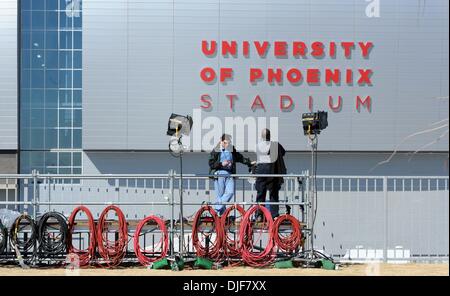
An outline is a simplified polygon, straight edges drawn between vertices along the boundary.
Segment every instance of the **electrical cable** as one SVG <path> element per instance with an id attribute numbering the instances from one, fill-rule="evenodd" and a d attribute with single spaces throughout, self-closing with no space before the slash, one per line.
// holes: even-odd
<path id="1" fill-rule="evenodd" d="M 47 258 L 64 254 L 66 252 L 68 235 L 68 226 L 65 217 L 61 214 L 57 212 L 47 212 L 39 219 L 38 226 L 38 234 L 39 250 L 40 254 Z"/>
<path id="2" fill-rule="evenodd" d="M 105 208 L 101 214 L 98 220 L 97 231 L 97 235 L 98 251 L 100 255 L 104 260 L 107 266 L 112 267 L 119 265 L 122 261 L 126 253 L 126 249 L 128 240 L 128 232 L 127 223 L 124 215 L 122 211 L 116 206 L 112 205 Z M 107 218 L 109 211 L 113 211 L 116 213 L 118 220 L 118 228 L 115 233 L 117 239 L 111 242 L 108 238 L 108 234 L 110 234 Z"/>
<path id="3" fill-rule="evenodd" d="M 33 253 L 31 257 L 28 261 L 32 261 L 36 254 L 36 245 L 37 229 L 36 225 L 34 221 L 30 216 L 26 214 L 22 214 L 16 218 L 11 228 L 10 233 L 10 241 L 12 249 L 19 251 L 19 254 L 16 253 L 16 256 L 21 256 L 20 252 L 28 253 L 33 248 Z M 19 233 L 23 233 L 23 239 L 19 238 Z M 28 227 L 30 229 L 26 231 Z"/>
<path id="4" fill-rule="evenodd" d="M 240 214 L 241 220 L 245 215 L 245 209 L 236 204 L 227 208 L 221 217 L 221 222 L 223 227 L 224 235 L 223 246 L 222 246 L 224 253 L 227 258 L 240 257 L 239 236 L 236 239 L 236 233 L 239 229 L 236 225 L 238 217 L 234 216 L 234 219 L 231 219 L 230 213 L 237 212 Z M 235 232 L 230 233 L 230 229 L 235 226 Z M 232 234 L 231 236 L 228 234 Z"/>
<path id="5" fill-rule="evenodd" d="M 168 251 L 169 243 L 169 238 L 166 226 L 164 221 L 160 218 L 156 216 L 149 216 L 140 221 L 136 228 L 134 236 L 134 250 L 137 258 L 142 265 L 147 266 L 154 262 L 166 257 Z M 155 222 L 160 230 L 161 234 L 161 240 L 156 244 L 157 248 L 155 248 L 155 244 L 153 245 L 153 249 L 150 251 L 146 249 L 141 249 L 139 242 L 142 230 L 148 222 Z M 157 253 L 156 249 L 160 249 L 160 254 L 155 256 Z"/>
<path id="6" fill-rule="evenodd" d="M 246 212 L 243 218 L 240 229 L 240 243 L 241 255 L 244 262 L 250 266 L 255 267 L 263 267 L 271 264 L 275 259 L 273 235 L 273 220 L 270 211 L 262 205 L 255 205 Z M 262 212 L 264 218 L 260 225 L 266 226 L 267 228 L 268 239 L 266 247 L 261 251 L 256 251 L 260 249 L 253 245 L 254 232 L 252 220 L 252 215 L 257 211 Z M 261 239 L 260 236 L 257 241 Z"/>
<path id="7" fill-rule="evenodd" d="M 197 212 L 194 218 L 192 228 L 192 243 L 198 257 L 210 258 L 217 261 L 221 260 L 221 252 L 223 241 L 223 230 L 221 221 L 216 212 L 212 207 L 208 205 L 203 205 Z M 214 225 L 210 230 L 202 229 L 200 227 L 201 223 L 210 222 Z M 209 213 L 209 217 L 204 215 L 204 213 Z M 213 239 L 213 233 L 215 233 L 215 239 Z M 200 235 L 201 239 L 198 239 Z"/>
<path id="8" fill-rule="evenodd" d="M 3 254 L 6 250 L 8 239 L 8 232 L 6 227 L 2 224 L 1 219 L 0 222 L 0 254 Z"/>
<path id="9" fill-rule="evenodd" d="M 95 259 L 96 245 L 96 227 L 94 219 L 92 214 L 88 208 L 84 206 L 80 206 L 74 209 L 69 219 L 68 226 L 68 253 L 77 255 L 79 259 L 79 265 L 82 266 L 88 265 L 91 261 Z M 89 230 L 88 249 L 86 250 L 80 250 L 74 247 L 73 242 L 73 235 L 76 225 L 76 217 L 79 212 L 84 212 L 87 217 L 88 226 Z"/>
<path id="10" fill-rule="evenodd" d="M 298 249 L 298 248 L 301 243 L 301 232 L 300 223 L 294 216 L 287 214 L 279 216 L 275 219 L 273 229 L 273 236 L 274 242 L 276 246 L 283 251 L 288 252 L 293 252 Z M 292 233 L 288 236 L 281 236 L 280 231 L 281 226 L 285 224 L 287 221 L 291 227 Z"/>

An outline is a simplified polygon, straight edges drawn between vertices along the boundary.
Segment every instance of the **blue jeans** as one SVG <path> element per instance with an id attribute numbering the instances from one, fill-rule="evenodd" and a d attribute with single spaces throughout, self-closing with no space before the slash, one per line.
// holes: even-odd
<path id="1" fill-rule="evenodd" d="M 233 198 L 234 194 L 234 186 L 235 188 L 234 180 L 227 171 L 219 170 L 215 174 L 220 176 L 214 181 L 216 196 L 216 202 L 214 208 L 221 216 L 225 210 L 226 206 L 221 203 L 225 202 L 229 202 Z"/>

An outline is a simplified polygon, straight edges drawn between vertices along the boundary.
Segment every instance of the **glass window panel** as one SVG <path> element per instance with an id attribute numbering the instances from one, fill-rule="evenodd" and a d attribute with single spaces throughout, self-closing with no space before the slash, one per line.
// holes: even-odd
<path id="1" fill-rule="evenodd" d="M 31 70 L 31 87 L 34 88 L 43 88 L 44 86 L 44 71 L 42 70 Z"/>
<path id="2" fill-rule="evenodd" d="M 46 0 L 46 10 L 57 10 L 58 8 L 58 0 Z"/>
<path id="3" fill-rule="evenodd" d="M 80 70 L 76 70 L 78 71 L 73 71 L 73 88 L 82 88 L 82 71 Z"/>
<path id="4" fill-rule="evenodd" d="M 74 17 L 73 19 L 73 23 L 74 29 L 81 29 L 82 27 L 82 13 L 80 12 L 78 17 Z"/>
<path id="5" fill-rule="evenodd" d="M 30 104 L 31 108 L 44 108 L 44 104 L 45 100 L 44 97 L 44 91 L 40 89 L 32 89 L 30 94 L 31 96 L 31 100 Z"/>
<path id="6" fill-rule="evenodd" d="M 81 149 L 82 147 L 82 130 L 80 129 L 74 129 L 73 132 L 73 148 L 76 149 Z"/>
<path id="7" fill-rule="evenodd" d="M 56 175 L 57 173 L 57 168 L 45 168 L 45 170 L 47 174 Z"/>
<path id="8" fill-rule="evenodd" d="M 60 127 L 71 127 L 72 125 L 72 110 L 70 109 L 64 109 L 59 111 L 59 123 Z"/>
<path id="9" fill-rule="evenodd" d="M 45 149 L 52 149 L 57 148 L 57 142 L 58 130 L 56 129 L 45 129 Z M 55 162 L 56 164 L 56 161 Z"/>
<path id="10" fill-rule="evenodd" d="M 21 29 L 24 30 L 30 30 L 31 28 L 31 12 L 29 11 L 22 11 L 21 16 Z"/>
<path id="11" fill-rule="evenodd" d="M 30 152 L 28 151 L 21 151 L 20 154 L 20 164 L 21 170 L 26 167 L 27 168 L 31 167 L 30 166 Z"/>
<path id="12" fill-rule="evenodd" d="M 68 31 L 61 31 L 60 34 L 60 48 L 63 49 L 71 49 L 72 47 L 72 32 Z"/>
<path id="13" fill-rule="evenodd" d="M 46 14 L 46 29 L 49 30 L 57 30 L 58 28 L 58 12 L 54 11 L 47 11 Z"/>
<path id="14" fill-rule="evenodd" d="M 74 44 L 73 48 L 76 49 L 82 49 L 82 35 L 81 31 L 76 31 L 72 34 L 74 34 Z"/>
<path id="15" fill-rule="evenodd" d="M 43 128 L 44 126 L 44 109 L 31 109 L 31 127 L 34 128 Z"/>
<path id="16" fill-rule="evenodd" d="M 22 128 L 27 127 L 29 128 L 30 126 L 31 121 L 30 120 L 31 116 L 31 112 L 30 109 L 26 109 L 22 108 L 20 112 L 20 124 Z"/>
<path id="17" fill-rule="evenodd" d="M 57 108 L 58 106 L 58 91 L 56 90 L 46 90 L 45 99 L 45 104 L 46 108 Z"/>
<path id="18" fill-rule="evenodd" d="M 44 165 L 44 152 L 40 151 L 31 151 L 30 154 L 30 166 L 33 167 L 43 167 Z"/>
<path id="19" fill-rule="evenodd" d="M 46 56 L 45 64 L 47 69 L 58 69 L 58 52 L 54 50 L 48 50 L 45 52 Z"/>
<path id="20" fill-rule="evenodd" d="M 58 49 L 58 32 L 56 31 L 47 31 L 46 34 L 46 49 Z"/>
<path id="21" fill-rule="evenodd" d="M 74 152 L 73 155 L 73 166 L 81 166 L 81 153 L 79 152 Z"/>
<path id="22" fill-rule="evenodd" d="M 30 89 L 28 89 L 22 88 L 20 91 L 20 101 L 21 109 L 29 109 L 31 105 L 30 96 L 31 98 L 31 93 Z"/>
<path id="23" fill-rule="evenodd" d="M 30 132 L 30 149 L 40 150 L 44 149 L 44 130 L 42 129 L 32 129 Z"/>
<path id="24" fill-rule="evenodd" d="M 21 8 L 22 12 L 24 10 L 30 10 L 31 8 L 31 4 L 32 0 L 21 0 Z"/>
<path id="25" fill-rule="evenodd" d="M 30 70 L 22 70 L 21 73 L 21 87 L 24 88 L 30 88 L 31 85 L 30 80 Z"/>
<path id="26" fill-rule="evenodd" d="M 32 53 L 32 58 L 31 63 L 32 61 L 31 67 L 35 69 L 40 69 L 44 67 L 45 66 L 45 62 L 44 51 L 42 50 L 33 50 Z"/>
<path id="27" fill-rule="evenodd" d="M 73 68 L 76 69 L 82 69 L 82 51 L 73 51 Z"/>
<path id="28" fill-rule="evenodd" d="M 44 49 L 44 31 L 32 31 L 31 36 L 31 45 L 32 49 Z"/>
<path id="29" fill-rule="evenodd" d="M 61 7 L 61 10 L 63 10 L 59 13 L 60 17 L 60 28 L 63 29 L 72 29 L 72 18 L 67 15 L 66 11 Z M 63 7 L 65 7 L 64 5 Z"/>
<path id="30" fill-rule="evenodd" d="M 23 149 L 30 149 L 30 129 L 21 128 L 20 131 L 20 148 Z"/>
<path id="31" fill-rule="evenodd" d="M 63 152 L 59 153 L 59 166 L 71 166 L 72 164 L 71 158 L 72 156 L 70 152 Z"/>
<path id="32" fill-rule="evenodd" d="M 60 102 L 59 106 L 65 108 L 71 108 L 72 106 L 72 95 L 70 90 L 61 90 L 63 91 L 59 91 L 60 96 L 59 98 L 59 102 Z"/>
<path id="33" fill-rule="evenodd" d="M 62 88 L 71 88 L 72 86 L 72 74 L 70 70 L 61 70 L 63 71 L 59 71 L 59 87 Z"/>
<path id="34" fill-rule="evenodd" d="M 57 109 L 45 109 L 45 127 L 48 128 L 54 128 L 58 126 L 58 118 Z"/>
<path id="35" fill-rule="evenodd" d="M 46 70 L 46 88 L 58 88 L 58 71 L 56 70 Z"/>
<path id="36" fill-rule="evenodd" d="M 60 68 L 72 68 L 72 52 L 70 51 L 61 51 L 60 50 L 59 55 Z"/>
<path id="37" fill-rule="evenodd" d="M 74 110 L 73 111 L 73 127 L 81 127 L 82 125 L 82 111 L 80 109 L 76 109 Z"/>
<path id="38" fill-rule="evenodd" d="M 44 27 L 45 21 L 45 12 L 43 11 L 34 11 L 33 10 L 31 19 L 32 21 L 32 30 L 44 30 L 45 26 Z M 40 2 L 38 1 L 32 1 L 35 2 Z"/>
<path id="39" fill-rule="evenodd" d="M 80 90 L 74 90 L 73 93 L 73 105 L 75 108 L 77 107 L 81 108 L 82 106 L 82 91 Z"/>
<path id="40" fill-rule="evenodd" d="M 73 168 L 72 170 L 72 174 L 79 175 L 80 175 L 82 170 L 80 169 L 82 168 Z"/>
<path id="41" fill-rule="evenodd" d="M 39 0 L 33 0 L 32 3 L 32 9 L 35 10 L 44 10 L 45 8 L 45 1 Z"/>
<path id="42" fill-rule="evenodd" d="M 30 68 L 31 64 L 31 51 L 29 50 L 22 50 L 21 59 L 21 66 L 23 69 L 28 68 Z"/>
<path id="43" fill-rule="evenodd" d="M 60 129 L 59 132 L 59 148 L 71 148 L 72 146 L 72 130 L 70 129 Z"/>
<path id="44" fill-rule="evenodd" d="M 67 175 L 71 174 L 71 168 L 59 168 L 59 174 L 63 175 Z M 66 184 L 70 184 L 71 180 L 69 179 L 65 179 L 62 181 Z"/>
<path id="45" fill-rule="evenodd" d="M 22 31 L 21 34 L 21 48 L 24 49 L 29 49 L 31 46 L 31 32 L 29 31 Z"/>

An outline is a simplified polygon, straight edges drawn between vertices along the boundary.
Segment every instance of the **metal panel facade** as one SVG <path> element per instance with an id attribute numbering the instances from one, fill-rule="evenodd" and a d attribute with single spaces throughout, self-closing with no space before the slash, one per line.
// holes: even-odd
<path id="1" fill-rule="evenodd" d="M 2 0 L 0 3 L 0 150 L 16 150 L 18 145 L 17 134 L 17 0 Z"/>
<path id="2" fill-rule="evenodd" d="M 300 114 L 308 111 L 308 97 L 314 97 L 313 110 L 324 109 L 329 111 L 329 126 L 320 139 L 320 149 L 335 151 L 391 151 L 396 148 L 407 151 L 419 150 L 448 151 L 448 135 L 428 146 L 424 146 L 438 138 L 446 128 L 403 140 L 408 136 L 448 117 L 448 0 L 421 1 L 380 1 L 380 17 L 368 17 L 366 13 L 369 2 L 361 0 L 324 1 L 272 0 L 210 0 L 200 1 L 178 0 L 140 1 L 132 0 L 91 1 L 83 2 L 83 149 L 130 150 L 155 150 L 167 148 L 166 121 L 171 112 L 189 114 L 202 105 L 200 96 L 208 93 L 212 99 L 213 107 L 211 111 L 202 113 L 202 117 L 279 117 L 279 138 L 288 150 L 308 150 L 307 143 L 300 130 Z M 285 80 L 282 84 L 260 81 L 256 86 L 249 83 L 248 71 L 252 67 L 258 67 L 265 71 L 270 67 L 283 69 L 330 68 L 347 69 L 369 68 L 373 70 L 372 86 L 328 85 L 322 81 L 319 86 L 310 86 L 306 83 L 292 85 Z M 274 41 L 304 41 L 307 45 L 317 40 L 326 43 L 333 41 L 373 42 L 374 46 L 367 60 L 355 51 L 351 59 L 346 59 L 339 47 L 336 57 L 298 59 L 293 57 L 279 58 L 273 55 Z M 213 57 L 206 57 L 201 50 L 201 40 L 238 41 L 238 55 L 225 57 L 219 53 Z M 218 81 L 209 85 L 201 80 L 199 72 L 205 67 L 229 67 L 234 69 L 234 78 L 225 84 Z M 250 48 L 250 58 L 242 57 L 242 41 L 270 41 L 271 47 L 265 58 L 259 58 L 254 48 Z M 295 105 L 292 111 L 284 112 L 279 109 L 279 95 L 291 95 Z M 373 100 L 370 113 L 363 107 L 358 111 L 355 106 L 358 95 L 364 98 L 369 94 Z M 342 97 L 342 108 L 336 112 L 329 108 L 328 96 Z M 260 95 L 266 109 L 251 110 L 251 105 L 256 95 Z M 229 110 L 228 94 L 238 95 L 234 111 Z M 203 133 L 208 132 L 208 127 L 204 127 Z"/>

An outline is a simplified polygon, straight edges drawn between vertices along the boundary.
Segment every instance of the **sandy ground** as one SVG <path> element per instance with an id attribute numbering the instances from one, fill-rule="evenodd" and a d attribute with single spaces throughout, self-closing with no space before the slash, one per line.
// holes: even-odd
<path id="1" fill-rule="evenodd" d="M 243 276 L 247 275 L 254 276 L 355 276 L 373 275 L 392 276 L 402 275 L 415 276 L 449 276 L 449 264 L 375 264 L 371 265 L 363 264 L 353 264 L 351 265 L 341 265 L 338 270 L 308 269 L 299 268 L 289 269 L 259 269 L 240 267 L 227 268 L 219 270 L 186 270 L 177 272 L 169 270 L 152 270 L 139 267 L 109 269 L 93 268 L 83 269 L 79 270 L 79 275 L 84 276 L 184 276 Z M 51 276 L 78 275 L 73 273 L 66 273 L 65 268 L 38 268 L 24 269 L 14 266 L 7 266 L 5 267 L 0 267 L 0 276 Z"/>

